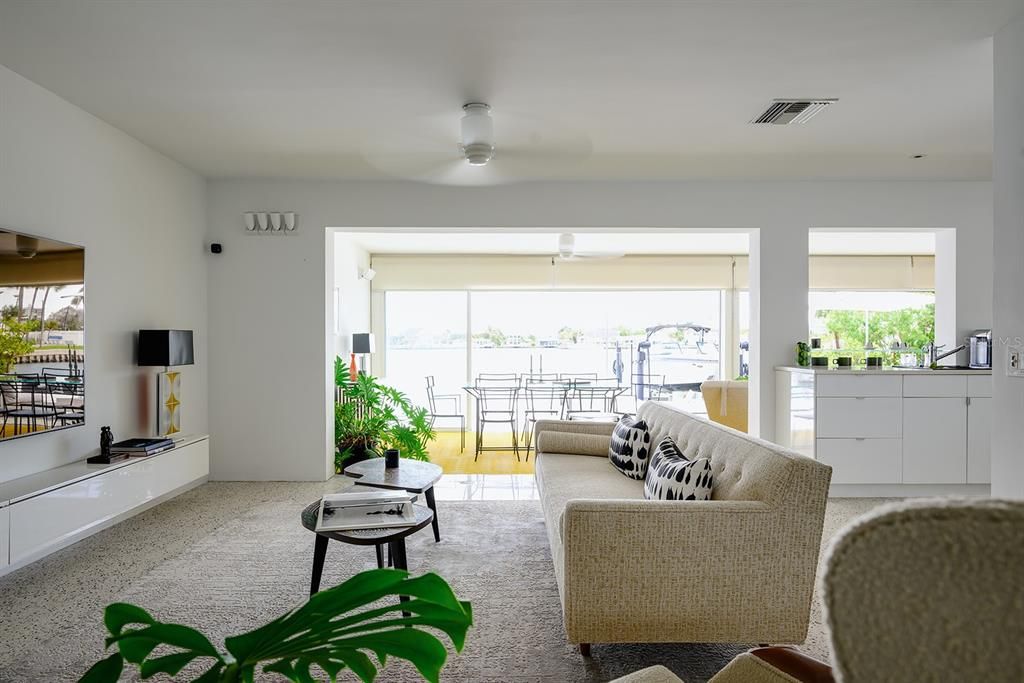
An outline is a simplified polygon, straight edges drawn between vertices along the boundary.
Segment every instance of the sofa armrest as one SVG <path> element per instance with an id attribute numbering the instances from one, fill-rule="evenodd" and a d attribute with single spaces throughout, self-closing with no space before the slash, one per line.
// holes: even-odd
<path id="1" fill-rule="evenodd" d="M 810 595 L 816 561 L 806 566 L 789 539 L 804 535 L 803 529 L 793 529 L 775 507 L 760 501 L 671 501 L 578 499 L 567 502 L 562 519 L 563 608 L 570 642 L 775 642 L 801 642 L 806 634 Z M 806 575 L 808 586 L 786 586 L 794 575 Z"/>

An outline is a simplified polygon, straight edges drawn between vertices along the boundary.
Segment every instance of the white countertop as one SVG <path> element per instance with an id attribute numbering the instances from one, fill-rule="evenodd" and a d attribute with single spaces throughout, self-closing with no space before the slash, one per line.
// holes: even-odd
<path id="1" fill-rule="evenodd" d="M 777 370 L 806 373 L 849 374 L 880 374 L 884 375 L 899 374 L 971 375 L 991 375 L 991 369 L 980 369 L 958 368 L 954 369 L 906 368 L 891 367 L 871 368 L 864 366 L 856 366 L 841 369 L 834 366 L 826 367 L 775 366 Z"/>
<path id="2" fill-rule="evenodd" d="M 88 464 L 86 458 L 69 464 L 5 482 L 0 483 L 0 508 L 37 495 L 116 469 L 138 463 L 142 458 L 129 458 L 120 462 L 109 464 Z M 188 435 L 176 441 L 175 448 L 148 457 L 152 458 L 167 454 L 171 454 L 178 448 L 206 439 L 208 435 Z M 97 454 L 99 449 L 94 449 L 87 457 Z"/>

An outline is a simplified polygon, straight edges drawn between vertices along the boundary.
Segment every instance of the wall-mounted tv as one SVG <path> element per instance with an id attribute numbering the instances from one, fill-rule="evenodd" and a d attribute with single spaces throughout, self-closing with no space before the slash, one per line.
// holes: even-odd
<path id="1" fill-rule="evenodd" d="M 85 420 L 85 286 L 84 279 L 85 251 L 82 247 L 0 228 L 0 442 L 54 430 L 83 425 Z"/>

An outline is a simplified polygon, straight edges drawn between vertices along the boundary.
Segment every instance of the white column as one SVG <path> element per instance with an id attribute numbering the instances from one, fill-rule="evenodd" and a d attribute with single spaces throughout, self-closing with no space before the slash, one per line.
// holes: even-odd
<path id="1" fill-rule="evenodd" d="M 775 366 L 795 364 L 795 343 L 808 337 L 808 226 L 776 226 L 752 231 L 750 238 L 750 291 L 751 369 L 750 373 L 749 428 L 751 434 L 769 440 L 775 440 Z"/>
<path id="2" fill-rule="evenodd" d="M 936 344 L 951 349 L 959 344 L 960 335 L 957 328 L 957 294 L 958 290 L 957 273 L 957 230 L 952 228 L 937 230 L 935 236 L 935 329 L 934 340 Z M 967 357 L 962 354 L 957 358 L 951 356 L 941 364 L 955 365 L 957 360 Z"/>
<path id="3" fill-rule="evenodd" d="M 1024 206 L 1024 15 L 997 32 L 994 41 L 994 128 L 993 163 L 994 216 L 993 303 L 993 384 L 992 493 L 993 497 L 1024 498 L 1024 378 L 1007 376 L 1007 347 L 1011 344 L 1024 347 Z"/>

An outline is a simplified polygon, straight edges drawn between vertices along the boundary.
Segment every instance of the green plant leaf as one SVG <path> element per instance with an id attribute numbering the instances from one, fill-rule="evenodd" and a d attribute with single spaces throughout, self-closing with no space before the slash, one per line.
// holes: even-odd
<path id="1" fill-rule="evenodd" d="M 158 622 L 154 624 L 138 630 L 125 633 L 114 640 L 120 643 L 126 640 L 151 640 L 220 659 L 220 654 L 208 639 L 199 631 L 183 625 Z"/>
<path id="2" fill-rule="evenodd" d="M 145 679 L 149 678 L 159 673 L 165 673 L 172 677 L 176 675 L 186 666 L 200 655 L 194 652 L 182 652 L 162 656 L 142 662 L 140 669 L 141 677 Z"/>
<path id="3" fill-rule="evenodd" d="M 132 623 L 143 624 L 152 624 L 156 622 L 151 615 L 143 609 L 134 605 L 126 603 L 114 603 L 107 606 L 104 612 L 104 623 L 112 637 L 120 635 L 124 626 Z"/>
<path id="4" fill-rule="evenodd" d="M 123 670 L 123 657 L 118 653 L 114 653 L 96 663 L 79 679 L 79 683 L 117 683 Z"/>
<path id="5" fill-rule="evenodd" d="M 155 621 L 141 628 L 125 630 L 124 625 L 150 616 L 138 608 L 120 607 L 113 609 L 110 623 L 122 632 L 107 641 L 118 646 L 120 651 L 97 666 L 92 683 L 116 680 L 120 670 L 110 678 L 114 665 L 129 661 L 138 665 L 143 679 L 160 674 L 174 676 L 197 657 L 214 657 L 217 661 L 198 679 L 198 683 L 246 683 L 253 680 L 258 665 L 264 672 L 281 674 L 295 683 L 310 683 L 324 674 L 332 681 L 347 667 L 365 683 L 372 683 L 379 670 L 370 656 L 371 652 L 383 667 L 390 656 L 406 659 L 429 681 L 437 681 L 449 651 L 434 632 L 419 628 L 435 629 L 449 636 L 457 652 L 462 650 L 473 615 L 469 604 L 458 600 L 448 584 L 434 573 L 412 578 L 405 571 L 382 569 L 360 573 L 339 586 L 318 593 L 302 605 L 254 630 L 225 640 L 229 655 L 222 655 L 202 633 L 185 626 Z M 150 656 L 160 644 L 182 650 L 155 657 Z M 397 596 L 409 596 L 406 602 L 398 603 Z"/>
<path id="6" fill-rule="evenodd" d="M 126 661 L 137 664 L 142 663 L 160 643 L 159 639 L 146 637 L 138 637 L 133 634 L 138 631 L 128 631 L 121 636 L 108 639 L 111 643 L 116 642 L 120 652 Z"/>
<path id="7" fill-rule="evenodd" d="M 437 638 L 428 633 L 413 629 L 399 628 L 345 640 L 347 646 L 357 648 L 371 648 L 375 651 L 402 658 L 412 663 L 422 676 L 431 683 L 438 683 L 440 672 L 447 659 L 447 651 Z"/>

